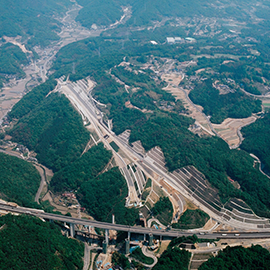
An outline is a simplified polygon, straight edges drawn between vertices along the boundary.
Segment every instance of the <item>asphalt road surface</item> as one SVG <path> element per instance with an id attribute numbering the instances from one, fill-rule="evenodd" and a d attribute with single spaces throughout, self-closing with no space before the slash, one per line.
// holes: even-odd
<path id="1" fill-rule="evenodd" d="M 136 226 L 132 226 L 116 224 L 101 222 L 93 220 L 89 220 L 81 219 L 59 215 L 48 213 L 44 213 L 39 210 L 20 207 L 15 207 L 8 205 L 4 204 L 0 204 L 0 210 L 10 211 L 11 212 L 30 215 L 49 220 L 59 221 L 74 224 L 90 226 L 98 228 L 111 230 L 122 231 L 141 234 L 152 234 L 158 236 L 176 237 L 185 236 L 190 236 L 194 234 L 193 232 L 182 231 L 178 230 L 161 230 Z M 215 239 L 227 239 L 231 238 L 238 239 L 245 239 L 266 238 L 270 238 L 270 232 L 236 232 L 238 233 L 226 232 L 217 233 L 196 233 L 198 238 Z"/>

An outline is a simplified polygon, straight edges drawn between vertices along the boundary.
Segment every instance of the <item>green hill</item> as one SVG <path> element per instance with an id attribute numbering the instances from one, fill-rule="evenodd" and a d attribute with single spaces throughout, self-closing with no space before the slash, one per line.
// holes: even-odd
<path id="1" fill-rule="evenodd" d="M 83 125 L 81 117 L 75 110 L 64 95 L 52 94 L 40 101 L 40 104 L 34 104 L 32 109 L 29 113 L 22 117 L 19 121 L 9 133 L 13 137 L 12 140 L 21 143 L 37 153 L 37 158 L 39 162 L 56 171 L 57 171 L 66 166 L 71 162 L 77 159 L 82 153 L 90 137 L 89 133 Z"/>
<path id="2" fill-rule="evenodd" d="M 221 269 L 225 270 L 234 269 L 257 270 L 261 270 L 262 269 L 266 270 L 270 269 L 270 254 L 268 250 L 263 248 L 258 245 L 245 248 L 241 246 L 231 247 L 227 247 L 223 251 L 219 251 L 218 255 L 209 259 L 208 261 L 202 264 L 199 268 L 199 270 L 216 270 Z"/>
<path id="3" fill-rule="evenodd" d="M 84 254 L 84 245 L 76 240 L 70 239 L 62 235 L 60 229 L 52 223 L 44 222 L 37 218 L 26 216 L 15 216 L 10 214 L 0 217 L 0 269 L 3 270 L 9 269 L 18 270 L 71 270 L 83 269 L 83 262 L 82 258 Z"/>
<path id="4" fill-rule="evenodd" d="M 40 176 L 38 172 L 34 166 L 30 163 L 16 157 L 7 155 L 0 152 L 0 197 L 5 200 L 15 202 L 22 206 L 29 207 L 36 207 L 36 203 L 34 201 L 35 195 L 39 187 L 40 181 Z"/>
<path id="5" fill-rule="evenodd" d="M 41 46 L 46 46 L 53 40 L 58 40 L 59 38 L 55 32 L 56 31 L 60 31 L 60 23 L 56 20 L 51 17 L 56 14 L 65 12 L 72 3 L 68 0 L 39 0 L 35 1 L 27 0 L 23 1 L 5 0 L 0 0 L 1 12 L 0 17 L 0 21 L 5 23 L 0 23 L 0 37 L 4 36 L 15 37 L 18 35 L 22 36 L 25 39 L 31 37 L 27 42 L 30 46 L 40 45 Z"/>

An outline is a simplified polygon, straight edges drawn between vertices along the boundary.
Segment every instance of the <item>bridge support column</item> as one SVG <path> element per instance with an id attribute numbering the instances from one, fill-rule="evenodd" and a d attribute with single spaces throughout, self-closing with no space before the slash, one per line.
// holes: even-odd
<path id="1" fill-rule="evenodd" d="M 73 239 L 75 235 L 75 225 L 72 223 L 70 223 L 70 235 Z"/>
<path id="2" fill-rule="evenodd" d="M 132 232 L 128 231 L 128 238 L 130 242 L 131 233 Z"/>
<path id="3" fill-rule="evenodd" d="M 146 234 L 144 234 L 144 243 L 146 240 Z"/>
<path id="4" fill-rule="evenodd" d="M 105 239 L 107 246 L 109 242 L 109 231 L 107 228 L 105 231 Z"/>
<path id="5" fill-rule="evenodd" d="M 151 232 L 149 235 L 149 246 L 152 246 L 153 244 L 153 235 Z"/>
<path id="6" fill-rule="evenodd" d="M 125 254 L 129 254 L 130 252 L 130 241 L 127 237 L 125 240 Z"/>
<path id="7" fill-rule="evenodd" d="M 102 248 L 104 248 L 102 250 L 105 255 L 107 252 L 108 244 L 105 239 L 102 244 Z"/>

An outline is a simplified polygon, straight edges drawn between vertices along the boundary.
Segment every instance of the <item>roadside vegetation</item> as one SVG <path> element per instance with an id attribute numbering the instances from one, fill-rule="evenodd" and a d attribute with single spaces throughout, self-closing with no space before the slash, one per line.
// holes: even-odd
<path id="1" fill-rule="evenodd" d="M 130 254 L 130 258 L 131 257 L 141 262 L 142 263 L 150 265 L 154 263 L 154 262 L 153 258 L 148 257 L 143 254 L 141 248 L 137 248 Z"/>
<path id="2" fill-rule="evenodd" d="M 0 197 L 5 200 L 17 203 L 21 206 L 28 207 L 38 207 L 38 205 L 34 202 L 35 196 L 40 184 L 40 176 L 38 172 L 34 166 L 30 163 L 16 157 L 11 156 L 1 153 L 0 154 Z"/>
<path id="3" fill-rule="evenodd" d="M 177 223 L 173 223 L 172 226 L 173 228 L 180 229 L 189 229 L 202 228 L 210 218 L 208 214 L 199 209 L 193 210 L 187 209 L 181 216 Z"/>
<path id="4" fill-rule="evenodd" d="M 118 252 L 114 252 L 112 256 L 112 263 L 114 267 L 121 267 L 121 269 L 127 270 L 134 269 L 141 270 L 145 270 L 146 268 L 140 263 L 134 260 L 131 261 L 131 264 L 128 259 L 125 255 Z"/>
<path id="5" fill-rule="evenodd" d="M 44 222 L 38 218 L 20 215 L 21 216 L 16 216 L 10 214 L 0 217 L 0 239 L 1 237 L 0 246 L 0 269 L 12 269 L 17 270 L 22 269 L 45 270 L 52 270 L 56 269 L 71 270 L 82 269 L 83 265 L 84 245 L 76 240 L 68 238 L 62 235 L 58 226 L 52 223 Z"/>
<path id="6" fill-rule="evenodd" d="M 114 266 L 119 266 L 123 268 L 125 270 L 131 269 L 130 268 L 131 266 L 129 261 L 128 259 L 125 255 L 118 252 L 114 252 L 112 256 L 112 262 Z"/>
<path id="7" fill-rule="evenodd" d="M 171 223 L 173 214 L 173 207 L 171 202 L 169 198 L 167 197 L 161 197 L 151 210 L 154 217 L 158 219 L 161 223 L 165 225 L 169 225 Z"/>

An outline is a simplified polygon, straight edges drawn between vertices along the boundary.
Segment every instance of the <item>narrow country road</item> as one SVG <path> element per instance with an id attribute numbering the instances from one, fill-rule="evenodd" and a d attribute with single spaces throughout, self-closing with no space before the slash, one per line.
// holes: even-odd
<path id="1" fill-rule="evenodd" d="M 42 166 L 34 164 L 33 164 L 38 171 L 41 177 L 41 180 L 40 185 L 35 197 L 35 203 L 36 201 L 39 205 L 40 204 L 39 201 L 40 196 L 43 189 L 46 184 L 46 173 Z"/>
<path id="2" fill-rule="evenodd" d="M 84 256 L 83 261 L 84 259 L 84 265 L 83 270 L 88 270 L 90 265 L 90 249 L 87 243 L 85 243 Z"/>
<path id="3" fill-rule="evenodd" d="M 154 267 L 154 266 L 158 261 L 157 257 L 152 253 L 153 252 L 148 251 L 146 246 L 143 246 L 142 249 L 142 253 L 147 257 L 149 257 L 153 259 L 154 261 L 151 265 L 143 264 L 144 265 L 150 268 Z"/>

